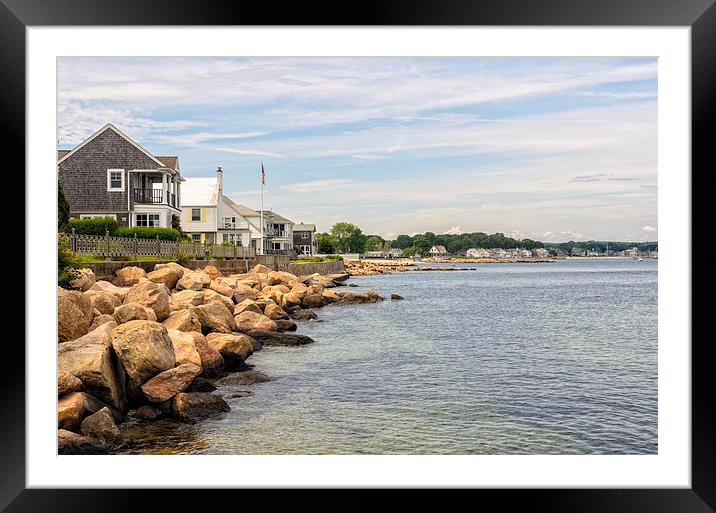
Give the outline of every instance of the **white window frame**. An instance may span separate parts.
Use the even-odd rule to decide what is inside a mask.
[[[124,169],[107,169],[107,192],[125,192],[125,174]],[[121,179],[121,185],[119,188],[115,187],[112,187],[111,173],[120,173]]]
[[[191,222],[201,222],[201,208],[191,208],[191,213],[190,218],[191,216]],[[195,220],[194,217],[194,212],[195,210],[199,212],[198,219]]]
[[[135,213],[135,219],[134,219],[136,227],[161,227],[161,213],[153,212],[141,212],[139,213]],[[139,216],[147,216],[147,225],[140,225],[138,219]],[[157,216],[157,225],[155,226],[150,225],[150,216]]]
[[[193,233],[192,236],[192,242],[201,242],[201,234],[199,233]]]
[[[310,232],[302,232],[301,235],[301,239],[310,239]]]

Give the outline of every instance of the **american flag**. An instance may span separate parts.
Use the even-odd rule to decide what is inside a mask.
[[[262,162],[261,169],[261,183],[264,184],[265,184],[265,173],[263,165],[263,163]]]

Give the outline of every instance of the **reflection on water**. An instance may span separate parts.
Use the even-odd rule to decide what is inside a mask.
[[[353,278],[349,281],[387,297],[396,292],[407,299],[370,305],[328,306],[317,311],[323,322],[301,322],[298,330],[316,339],[316,344],[295,348],[268,347],[250,357],[256,369],[277,379],[250,386],[225,386],[218,391],[233,408],[230,413],[195,424],[180,424],[170,421],[134,423],[124,427],[129,453],[166,454],[641,454],[657,452],[657,261],[569,261],[546,264],[480,264],[477,271],[408,273]]]

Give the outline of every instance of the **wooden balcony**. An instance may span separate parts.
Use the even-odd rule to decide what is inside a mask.
[[[170,193],[164,191],[160,189],[132,189],[133,193],[132,197],[135,204],[165,204],[177,208],[176,194]]]

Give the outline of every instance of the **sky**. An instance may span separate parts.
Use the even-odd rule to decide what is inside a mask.
[[[590,240],[657,240],[657,58],[190,58],[106,58],[68,57],[58,59],[58,136],[60,148],[72,148],[109,122],[155,155],[177,155],[183,177],[213,176],[218,165],[224,170],[224,193],[239,203],[258,209],[261,163],[266,171],[264,206],[298,223],[315,223],[319,231],[328,231],[336,221],[350,221],[367,233],[391,239],[400,234],[486,232],[551,242]]]

